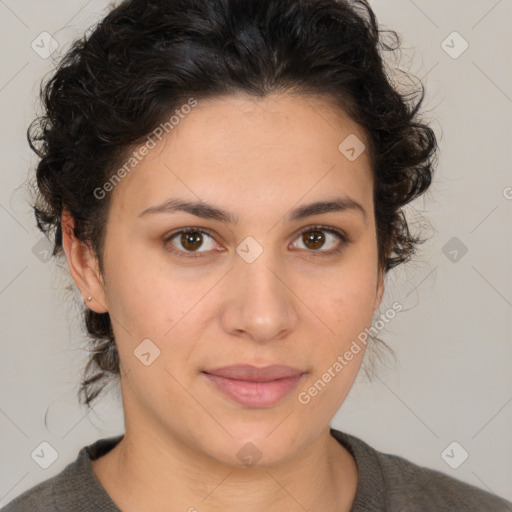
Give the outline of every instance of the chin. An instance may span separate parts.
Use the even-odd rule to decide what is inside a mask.
[[[278,465],[294,457],[301,448],[304,440],[300,439],[300,430],[292,431],[280,424],[286,416],[286,413],[276,421],[274,416],[273,421],[239,424],[232,427],[225,425],[226,430],[230,433],[223,432],[214,439],[210,439],[210,444],[207,450],[209,455],[217,461],[230,466],[241,467],[262,467]]]

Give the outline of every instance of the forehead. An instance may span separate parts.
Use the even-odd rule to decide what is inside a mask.
[[[238,206],[262,208],[267,204],[295,203],[305,196],[311,200],[326,194],[356,195],[359,202],[367,202],[372,196],[372,176],[368,151],[364,149],[356,159],[346,158],[352,154],[344,152],[347,139],[359,151],[368,146],[364,130],[348,116],[325,98],[292,94],[274,95],[261,99],[239,94],[198,101],[194,108],[184,110],[175,120],[173,127],[140,161],[137,165],[115,188],[113,202],[117,207],[139,212],[146,207],[172,196],[225,204],[231,201],[234,209]]]

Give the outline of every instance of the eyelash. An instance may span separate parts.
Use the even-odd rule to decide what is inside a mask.
[[[299,233],[297,237],[298,238],[305,233],[312,231],[323,231],[332,234],[340,240],[340,243],[337,248],[328,251],[316,250],[308,250],[307,252],[312,253],[316,256],[323,257],[333,256],[340,253],[346,245],[348,245],[351,241],[345,233],[329,227],[320,225],[314,225],[306,228]],[[188,227],[175,232],[165,237],[163,241],[165,246],[175,237],[183,233],[199,233],[208,235],[210,238],[215,239],[208,230],[192,227]],[[189,252],[175,249],[170,243],[168,250],[172,253],[185,258],[199,258],[209,251],[203,252]]]

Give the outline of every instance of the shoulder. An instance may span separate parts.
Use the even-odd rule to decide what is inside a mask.
[[[58,510],[55,500],[54,487],[56,482],[62,474],[62,472],[57,475],[42,482],[27,490],[7,504],[7,505],[0,510],[0,512],[57,512]]]
[[[112,438],[101,439],[90,445],[81,448],[75,461],[71,462],[58,474],[40,483],[25,491],[2,508],[0,512],[64,512],[73,511],[94,512],[98,510],[109,512],[118,512],[118,508],[113,503],[93,473],[91,461],[112,449],[120,440],[122,436],[110,437]]]
[[[439,471],[417,465],[399,456],[388,454],[378,453],[380,464],[385,481],[390,491],[390,502],[405,503],[411,503],[409,510],[419,510],[475,511],[512,512],[512,504],[494,494],[459,480]]]
[[[419,512],[435,511],[466,512],[512,512],[512,503],[496,495],[452,477],[439,471],[418,465],[402,457],[378,451],[357,437],[331,429],[332,435],[348,449],[350,450],[356,460],[360,479],[353,512],[361,510],[374,510],[369,505],[375,510]],[[365,506],[357,508],[360,504]]]

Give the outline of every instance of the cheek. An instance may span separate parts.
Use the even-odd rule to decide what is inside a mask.
[[[161,262],[150,258],[151,253],[140,243],[131,242],[128,235],[119,232],[108,240],[109,244],[106,248],[105,269],[108,277],[106,289],[107,300],[110,312],[121,321],[131,324],[134,329],[138,324],[143,325],[147,322],[163,321],[166,317],[175,315],[172,307],[168,310],[169,285],[165,270]]]
[[[372,266],[359,263],[342,268],[338,274],[325,281],[323,286],[315,294],[315,309],[325,317],[327,325],[332,325],[332,330],[343,338],[348,335],[354,334],[354,330],[364,329],[370,323],[374,313],[373,307],[377,291],[377,273]]]
[[[116,271],[112,274],[107,291],[107,299],[109,311],[115,327],[117,322],[122,340],[128,335],[135,338],[144,337],[150,337],[158,332],[156,326],[164,320],[158,318],[162,313],[162,307],[157,305],[161,302],[157,283],[150,282],[143,273],[124,272],[124,264],[120,262]]]
[[[301,389],[302,394],[298,398],[300,404],[307,404],[309,412],[323,418],[339,408],[350,390],[360,368],[367,345],[361,341],[360,335],[370,326],[373,315],[373,303],[375,295],[375,285],[371,273],[366,272],[366,281],[362,282],[353,274],[323,289],[323,293],[316,296],[317,299],[313,308],[321,313],[321,322],[330,328],[324,331],[328,335],[320,337],[321,343],[311,355],[313,373],[308,381]]]
[[[142,264],[134,251],[128,255],[120,257],[110,268],[107,299],[121,358],[126,368],[144,371],[150,380],[155,372],[147,372],[147,368],[142,368],[133,356],[136,349],[144,340],[149,339],[160,351],[158,358],[153,366],[173,372],[182,371],[183,361],[188,359],[195,346],[194,341],[200,337],[202,308],[207,301],[200,308],[197,303],[199,299],[206,294],[213,284],[211,278],[191,287],[191,280],[174,274],[147,261]],[[167,379],[157,378],[155,382],[163,382]]]

